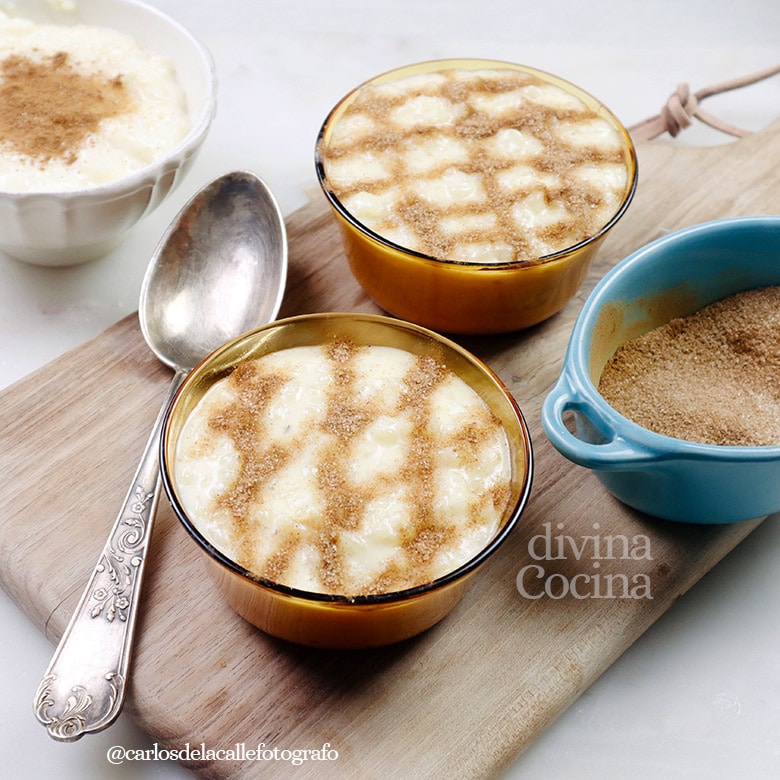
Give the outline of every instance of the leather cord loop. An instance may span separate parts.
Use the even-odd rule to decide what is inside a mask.
[[[683,82],[669,98],[659,114],[630,127],[629,132],[635,140],[650,140],[666,132],[674,138],[696,119],[715,129],[735,137],[745,137],[750,133],[715,117],[701,109],[700,102],[706,98],[752,84],[780,73],[780,64],[757,73],[704,88],[692,94],[689,85]]]

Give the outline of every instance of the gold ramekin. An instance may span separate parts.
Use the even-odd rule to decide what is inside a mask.
[[[414,636],[440,621],[459,601],[473,575],[499,547],[518,522],[531,490],[533,463],[531,440],[522,412],[508,390],[486,365],[461,347],[442,336],[415,325],[382,316],[348,313],[329,313],[293,317],[264,326],[228,342],[203,361],[185,381],[168,409],[161,441],[162,480],[176,515],[201,551],[209,572],[228,604],[253,625],[274,636],[300,644],[329,648],[364,648],[389,644]],[[476,556],[455,570],[427,584],[402,591],[368,596],[348,597],[309,592],[281,585],[251,574],[212,546],[189,518],[177,494],[173,465],[179,436],[185,420],[207,389],[241,362],[289,347],[320,344],[336,337],[348,338],[358,344],[396,347],[417,354],[434,354],[478,393],[502,423],[509,443],[512,466],[510,496],[497,534]]]
[[[450,59],[418,63],[384,73],[358,86],[341,100],[327,116],[318,135],[315,153],[315,166],[318,180],[339,224],[346,254],[352,273],[371,298],[386,311],[399,317],[445,333],[482,334],[509,332],[535,325],[556,313],[575,295],[584,280],[595,252],[609,232],[626,211],[634,195],[638,178],[636,153],[629,132],[604,104],[580,88],[554,75],[526,66],[484,59]],[[452,69],[474,70],[483,68],[512,70],[530,74],[575,95],[615,129],[622,139],[627,174],[627,184],[621,201],[611,218],[597,233],[564,250],[529,261],[489,264],[467,263],[433,257],[404,248],[382,237],[364,225],[350,213],[329,186],[321,150],[328,142],[334,126],[361,89],[414,75]]]

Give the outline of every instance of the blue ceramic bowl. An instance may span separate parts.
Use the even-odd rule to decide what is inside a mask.
[[[572,332],[561,375],[543,404],[542,423],[550,442],[570,461],[593,470],[605,487],[621,501],[647,514],[670,520],[703,524],[726,523],[762,517],[780,510],[780,446],[720,446],[695,443],[654,433],[630,421],[609,405],[596,389],[603,367],[621,344],[676,317],[686,316],[712,302],[742,290],[780,284],[780,215],[719,219],[672,233],[643,247],[618,264],[602,278],[584,304]]]

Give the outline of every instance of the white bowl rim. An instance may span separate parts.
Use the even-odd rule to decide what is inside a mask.
[[[22,202],[29,199],[54,199],[67,202],[88,196],[102,200],[121,192],[138,190],[148,185],[149,180],[158,178],[153,171],[160,170],[166,171],[170,166],[177,167],[202,143],[216,114],[217,104],[217,79],[215,63],[210,50],[186,27],[174,18],[142,0],[113,0],[117,3],[138,8],[162,20],[187,40],[198,55],[207,78],[205,100],[187,134],[164,154],[138,170],[114,180],[76,189],[52,190],[0,190],[0,196],[15,202]]]

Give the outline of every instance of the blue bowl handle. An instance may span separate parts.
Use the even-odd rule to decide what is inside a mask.
[[[639,465],[659,460],[659,454],[645,448],[618,434],[593,404],[573,387],[566,374],[562,374],[554,387],[545,399],[542,410],[542,422],[546,434],[556,449],[574,463],[591,469],[612,470],[629,470]],[[564,422],[565,412],[573,412],[585,418],[601,440],[597,443],[584,441],[571,432]]]

